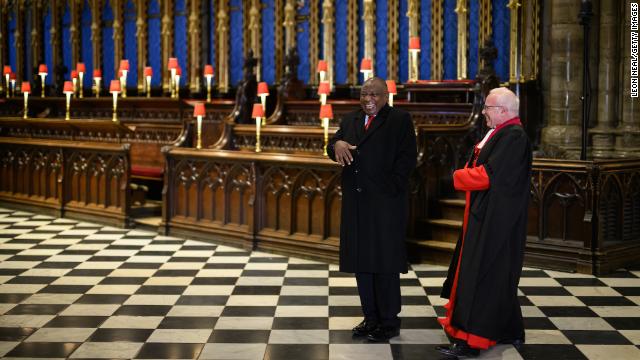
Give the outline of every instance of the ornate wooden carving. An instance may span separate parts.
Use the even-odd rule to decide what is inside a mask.
[[[110,0],[111,5],[113,13],[113,28],[114,70],[114,74],[118,74],[120,62],[123,58],[124,40],[123,33],[124,35],[123,10],[124,5],[122,0]]]
[[[79,61],[80,57],[80,15],[82,4],[75,0],[69,0],[70,23],[69,34],[70,32],[71,52],[71,67],[74,68]],[[115,27],[115,20],[114,25]]]
[[[92,19],[91,28],[92,52],[92,57],[93,65],[94,69],[102,69],[102,30],[100,26],[102,17],[102,0],[91,0],[90,4],[91,8]]]
[[[283,155],[255,154],[229,151],[205,152],[188,149],[172,149],[167,152],[167,167],[164,194],[163,224],[169,234],[197,234],[201,237],[215,236],[219,239],[249,248],[254,247],[288,252],[308,257],[311,251],[315,257],[334,260],[337,256],[339,229],[339,213],[341,193],[339,186],[339,166],[325,158],[314,156],[287,155],[283,162]]]
[[[60,140],[23,139],[0,137],[0,199],[24,207],[39,208],[54,214],[112,223],[121,226],[129,226],[130,193],[129,186],[129,146],[125,144],[82,143]]]
[[[16,84],[21,84],[24,78],[24,47],[23,43],[24,17],[24,0],[14,1],[12,10],[14,13],[16,23],[16,27],[14,33],[15,49],[15,53],[17,68],[15,69],[16,77]]]
[[[168,61],[170,57],[173,57],[173,0],[162,0],[161,40],[162,38],[162,69],[160,69],[162,76],[163,92],[168,93],[171,91],[170,86],[171,77],[168,68]]]

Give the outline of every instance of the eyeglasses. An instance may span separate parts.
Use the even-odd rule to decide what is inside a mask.
[[[504,108],[504,106],[496,106],[488,105],[484,105],[483,107],[483,111],[484,109],[485,111],[490,109],[491,108]]]

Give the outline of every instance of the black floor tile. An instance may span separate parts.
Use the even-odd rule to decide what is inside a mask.
[[[39,261],[43,261],[50,257],[48,256],[50,255],[15,255],[3,261],[35,261],[33,262]]]
[[[266,306],[226,306],[223,311],[221,316],[238,317],[242,317],[246,316],[251,317],[273,317],[275,313],[276,307]]]
[[[329,358],[329,345],[321,344],[268,344],[265,351],[264,360],[287,360],[294,359],[323,360]]]
[[[588,360],[584,354],[573,345],[547,344],[524,344],[518,351],[524,360]]]
[[[287,270],[327,270],[329,269],[329,265],[327,264],[288,264]]]
[[[68,273],[64,276],[77,276],[98,277],[103,277],[109,275],[114,270],[110,269],[73,269]]]
[[[403,286],[421,286],[419,279],[416,279],[408,278],[406,279],[400,279],[400,285]]]
[[[270,330],[214,330],[210,336],[207,342],[210,343],[267,343],[270,335]]]
[[[106,277],[98,283],[101,285],[141,285],[149,279],[145,277],[122,277],[116,276],[118,277]]]
[[[143,359],[196,359],[202,350],[205,344],[193,344],[171,343],[145,343],[141,348],[136,358]]]
[[[427,295],[433,295],[440,296],[442,292],[442,288],[441,286],[437,287],[429,286],[427,287],[423,287]]]
[[[640,296],[640,287],[613,287],[613,289],[619,293],[624,296]]]
[[[67,357],[80,346],[80,343],[58,343],[30,342],[21,342],[5,356],[12,357],[46,357],[65,358]]]
[[[608,318],[604,318],[604,320],[614,327],[617,330],[640,330],[640,317],[610,317]]]
[[[46,324],[44,327],[49,328],[97,328],[109,317],[105,316],[57,316]]]
[[[606,274],[599,276],[601,278],[637,278],[637,276],[632,273],[628,271],[621,270],[617,270],[617,271]]]
[[[164,316],[171,310],[172,306],[158,305],[123,305],[117,309],[114,315],[123,316]]]
[[[521,276],[521,278],[546,278],[550,277],[547,273],[542,270],[523,270]]]
[[[285,270],[244,270],[241,275],[241,276],[248,277],[284,277],[285,274]]]
[[[217,317],[179,317],[171,316],[169,317],[165,317],[159,325],[158,328],[161,329],[213,329],[217,321]]]
[[[177,300],[176,305],[194,305],[215,306],[221,306],[225,305],[228,299],[228,296],[186,296],[184,295],[179,297],[178,302]]]
[[[0,327],[0,341],[21,341],[23,340],[35,332],[38,328],[12,327]]]
[[[430,305],[430,303],[426,295],[424,296],[402,296],[401,303],[403,305],[426,305],[424,306]]]
[[[192,250],[199,251],[210,251],[215,250],[217,249],[217,245],[185,245],[180,248],[180,251],[194,251]]]
[[[233,290],[232,295],[279,295],[281,290],[281,286],[236,286]]]
[[[286,263],[289,261],[287,257],[252,257],[249,259],[249,263]]]
[[[170,258],[168,262],[173,263],[177,262],[184,263],[204,263],[210,258],[206,257],[177,257],[175,256]]]
[[[79,298],[76,302],[80,304],[122,304],[131,296],[127,295],[105,294],[85,294]]]
[[[356,287],[329,287],[329,295],[338,296],[359,296],[358,291]]]
[[[39,291],[38,293],[43,293],[74,294],[84,294],[94,286],[90,285],[48,285]]]
[[[560,287],[556,286],[557,287],[534,286],[530,287],[518,287],[526,296],[572,296],[564,287]]]
[[[328,278],[299,278],[286,277],[284,280],[283,285],[290,286],[328,286]]]
[[[280,296],[278,300],[278,306],[317,306],[328,305],[328,296]]]
[[[617,331],[575,330],[563,330],[562,333],[574,344],[597,345],[631,345],[632,343],[625,337]]]
[[[226,257],[224,256],[231,257],[250,256],[251,254],[250,252],[246,251],[216,251],[214,254],[215,257]]]
[[[88,341],[95,342],[137,342],[139,343],[144,342],[147,340],[154,330],[152,329],[123,329],[103,328],[99,328],[92,334]]]
[[[295,330],[299,329],[303,330],[314,329],[324,330],[328,329],[329,323],[328,318],[322,317],[275,317],[272,325],[272,329],[285,330]]]
[[[79,262],[43,262],[35,266],[35,268],[43,268],[62,269],[72,269],[76,267],[80,264],[82,263]]]
[[[245,265],[244,263],[208,263],[204,265],[203,269],[244,269]]]
[[[31,294],[26,294],[18,293],[20,294],[4,293],[0,293],[0,303],[9,303],[16,304],[21,302],[27,298],[31,296]]]
[[[0,276],[16,276],[26,271],[28,269],[0,269]]]
[[[446,278],[448,272],[445,270],[427,270],[421,271],[423,270],[419,271],[414,271],[416,275],[420,278]]]
[[[200,270],[188,270],[170,269],[167,269],[163,270],[157,270],[153,276],[156,277],[192,277],[196,276],[199,271]]]
[[[123,269],[156,269],[160,268],[163,264],[164,263],[143,263],[125,262],[118,268]]]
[[[130,256],[92,256],[86,261],[89,262],[123,262],[130,258],[128,257]]]
[[[613,296],[578,296],[577,298],[581,301],[588,306],[638,306],[633,302],[625,297]]]
[[[330,271],[329,276],[329,277],[334,278],[351,278],[355,277],[353,273],[348,273],[337,271]]]
[[[539,309],[548,317],[598,317],[597,314],[587,307],[577,306],[540,306]]]
[[[14,307],[5,314],[10,315],[55,315],[59,313],[69,306],[68,305],[58,304],[21,304]]]
[[[329,316],[356,317],[363,316],[361,306],[329,306]]]
[[[151,295],[149,294],[162,295],[179,295],[183,293],[187,286],[170,286],[166,285],[158,286],[144,285],[139,287],[135,293],[136,294],[146,294]]]
[[[194,277],[190,285],[235,285],[238,278],[234,277]]]

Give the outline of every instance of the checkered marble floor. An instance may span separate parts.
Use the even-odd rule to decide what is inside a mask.
[[[137,230],[121,229],[0,208],[0,355],[9,358],[83,358],[288,359],[441,359],[433,346],[449,342],[435,319],[443,314],[443,300],[438,297],[446,268],[429,265],[414,265],[409,273],[402,276],[403,311],[401,335],[384,344],[372,344],[351,337],[350,329],[362,319],[353,275],[338,272],[335,265],[165,236]],[[509,345],[498,346],[482,354],[482,359],[640,359],[640,271],[621,271],[606,278],[525,268],[520,286],[520,298],[525,319],[527,343],[519,351]]]

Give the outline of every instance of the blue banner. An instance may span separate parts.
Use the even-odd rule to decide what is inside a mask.
[[[408,19],[406,15],[408,8],[407,0],[400,0],[399,21],[399,31],[398,35],[399,39],[399,60],[398,69],[399,73],[395,74],[395,78],[399,79],[401,83],[407,82],[408,78],[408,42],[409,32]]]
[[[126,83],[126,87],[137,87],[137,65],[138,67],[137,55],[136,20],[136,10],[134,2],[132,0],[128,0],[124,9],[124,55],[123,59],[129,60],[129,70],[127,74]]]
[[[186,20],[187,22],[185,0],[176,0],[174,7],[174,55],[177,59],[182,72],[179,83],[180,87],[185,86],[188,72],[187,65],[187,48],[188,42],[187,35]]]
[[[91,39],[91,27],[92,17],[90,5],[88,0],[85,0],[82,14],[81,15],[81,29],[80,33],[81,39],[81,59],[84,63],[86,67],[86,72],[83,78],[83,85],[85,89],[90,89],[92,85],[93,73],[93,45]],[[50,73],[53,74],[53,73],[50,69]]]
[[[335,51],[334,55],[335,59],[334,78],[334,83],[339,84],[345,84],[347,81],[347,1],[340,1],[335,4]]]
[[[102,38],[103,69],[102,70],[103,74],[102,85],[108,89],[111,80],[115,79],[114,74],[115,71],[114,66],[114,59],[113,55],[114,51],[113,40],[113,29],[112,25],[113,19],[113,13],[109,0],[106,0],[103,7],[103,13],[102,17],[103,21]]]
[[[510,44],[509,40],[510,24],[510,11],[506,6],[509,0],[494,0],[492,4],[492,32],[494,45],[498,50],[498,56],[494,63],[496,73],[501,82],[508,81],[509,79],[509,58]]]
[[[31,82],[33,79],[33,74],[39,69],[32,69],[32,57],[33,55],[31,46],[28,44],[31,44],[32,15],[31,9],[26,9],[23,33],[24,33],[24,37],[26,46],[24,47],[25,51],[24,66],[24,80]],[[32,6],[36,6],[33,3]]]
[[[432,18],[431,20],[432,12],[431,7],[432,5],[431,0],[422,0],[420,7],[420,18],[421,22],[420,31],[420,44],[421,48],[419,66],[419,79],[431,79],[431,38]]]
[[[43,23],[43,28],[44,26],[43,37],[44,46],[43,49],[44,57],[44,61],[49,71],[49,74],[46,78],[45,84],[52,85],[54,78],[54,70],[52,58],[51,33],[50,35],[51,19],[51,7],[50,5],[46,7]]]
[[[239,82],[243,80],[243,67],[244,63],[243,44],[243,2],[240,0],[230,0],[230,51],[229,62],[230,72],[229,74],[230,86],[237,86]]]
[[[72,60],[71,47],[70,27],[71,23],[70,15],[70,11],[68,3],[65,4],[62,20],[62,50],[63,64],[66,68],[65,77],[66,80],[71,80],[70,72],[74,69],[74,65],[71,64]]]
[[[298,78],[305,84],[309,82],[310,73],[309,54],[309,19],[299,24],[298,28],[302,30],[301,32],[296,32],[297,38],[297,45],[300,62],[298,68]],[[305,16],[308,19],[309,13],[309,1],[304,2],[304,7],[298,10],[297,15]]]
[[[375,45],[376,50],[375,63],[375,74],[380,77],[387,79],[396,79],[387,75],[387,51],[388,47],[387,40],[388,30],[387,7],[387,0],[380,0],[376,2],[376,19],[375,36],[376,40]]]
[[[261,62],[262,80],[270,84],[274,84],[276,82],[275,75],[275,36],[274,32],[275,22],[274,0],[263,0],[264,9],[262,12],[262,57]]]
[[[448,80],[457,79],[457,15],[455,12],[456,0],[445,0],[444,7],[444,28],[443,51],[443,71],[444,69],[443,79]]]

